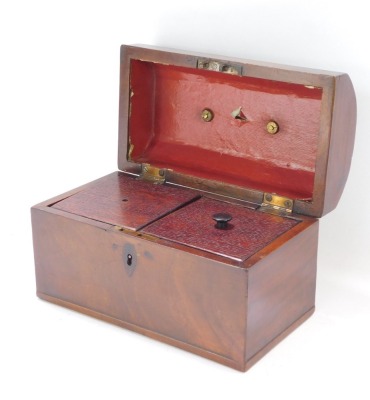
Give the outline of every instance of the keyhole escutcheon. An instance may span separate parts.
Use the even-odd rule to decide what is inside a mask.
[[[133,258],[131,254],[128,254],[127,257],[127,265],[130,266],[132,265]]]

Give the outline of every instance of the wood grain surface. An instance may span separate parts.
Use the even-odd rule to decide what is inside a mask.
[[[248,269],[248,303],[246,359],[248,363],[259,351],[267,346],[278,335],[302,316],[314,309],[315,301],[317,253],[319,221],[318,220],[299,234],[294,236],[280,247],[276,246],[274,252],[260,260]]]
[[[126,229],[118,230],[112,225],[42,204],[32,208],[32,216],[37,292],[39,297],[121,326],[187,350],[242,371],[248,368],[310,315],[314,306],[315,287],[313,281],[316,270],[317,229],[309,229],[316,221],[306,218],[268,244],[244,262],[236,265],[234,260],[159,238],[153,235]],[[249,211],[261,215],[266,215],[254,210]]]
[[[77,220],[77,216],[65,213],[55,214],[47,209],[32,210],[37,289],[39,296],[74,309],[117,323],[155,338],[190,350],[238,369],[244,368],[244,348],[246,324],[246,308],[247,274],[245,269],[232,267],[226,263],[195,255],[190,252],[172,248],[149,240],[99,226],[97,222],[85,223]],[[126,262],[129,253],[132,257],[131,266]]]

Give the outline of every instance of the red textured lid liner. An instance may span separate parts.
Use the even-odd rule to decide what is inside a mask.
[[[139,163],[147,163],[188,175],[219,181],[265,192],[271,192],[297,199],[312,199],[321,111],[322,88],[242,76],[236,76],[223,73],[135,60],[131,60],[130,84],[131,88],[131,113],[129,121],[129,140],[131,145],[130,160]],[[280,131],[274,135],[267,133],[266,126],[271,121],[277,121]],[[201,116],[203,109],[209,109],[215,114],[211,122],[205,122]],[[235,119],[236,112],[240,107],[247,120]]]

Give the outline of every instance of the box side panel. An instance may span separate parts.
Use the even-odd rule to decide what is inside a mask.
[[[277,344],[283,337],[286,331],[291,331],[290,327],[293,325],[297,326],[297,321],[302,321],[313,311],[315,300],[317,252],[318,234],[318,220],[312,225],[304,230],[249,269],[248,290],[248,314],[247,323],[246,354],[247,366],[249,367],[271,348],[271,343]]]
[[[345,186],[350,169],[355,137],[356,123],[356,99],[354,89],[351,81],[348,75],[344,74],[336,78],[335,85],[335,96],[330,143],[329,158],[327,168],[327,174],[325,192],[325,199],[324,208],[321,214],[324,215],[330,212],[337,206]]]
[[[201,355],[238,369],[244,368],[246,309],[247,271],[243,269],[168,247],[104,227],[95,226],[44,210],[34,208],[32,212],[37,289],[39,296],[74,309],[109,321]]]

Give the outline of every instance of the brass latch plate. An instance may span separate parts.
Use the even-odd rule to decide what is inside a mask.
[[[240,65],[230,64],[219,61],[207,59],[199,59],[197,63],[197,68],[207,70],[221,72],[233,75],[242,75],[242,66]]]
[[[263,200],[260,209],[262,211],[268,212],[280,215],[288,214],[292,213],[294,202],[292,199],[272,193],[264,193]]]
[[[163,169],[152,166],[150,164],[144,163],[142,165],[142,171],[140,177],[141,179],[149,181],[155,183],[159,184],[163,184],[165,182],[166,176],[166,169]]]

